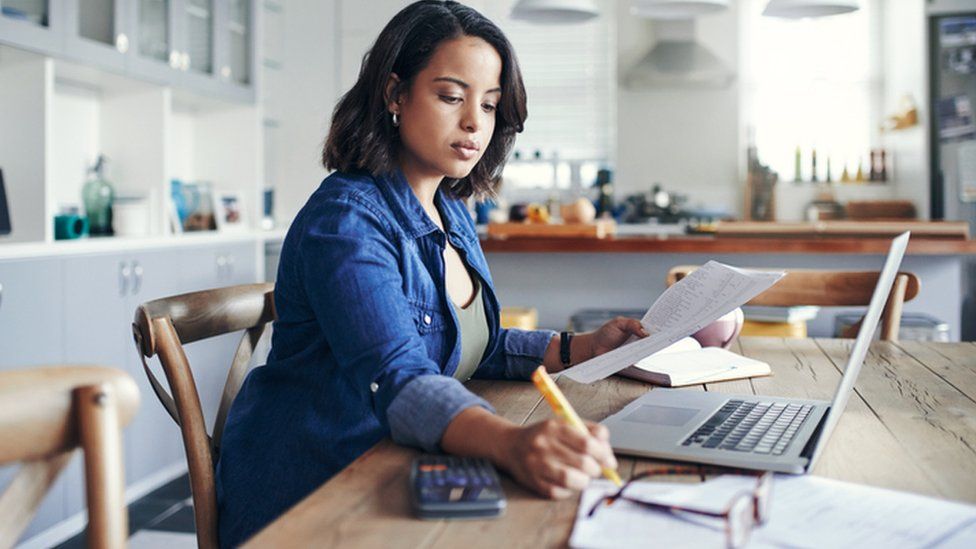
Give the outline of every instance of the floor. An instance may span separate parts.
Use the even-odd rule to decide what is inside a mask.
[[[188,476],[183,475],[129,505],[129,547],[135,549],[152,549],[158,547],[168,549],[178,549],[184,547],[196,547],[193,510]],[[60,549],[82,549],[86,547],[84,531],[56,547]]]

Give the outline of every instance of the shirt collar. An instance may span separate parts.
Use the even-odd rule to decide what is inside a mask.
[[[417,238],[440,230],[429,217],[416,196],[413,192],[401,170],[398,168],[391,173],[380,175],[376,179],[383,194],[404,231],[412,238]],[[446,232],[453,234],[458,234],[456,228],[461,225],[454,219],[453,208],[447,207],[443,189],[438,188],[436,192],[435,203],[438,204]]]

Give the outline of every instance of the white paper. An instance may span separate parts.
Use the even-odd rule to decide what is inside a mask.
[[[607,377],[627,367],[681,339],[696,332],[770,287],[786,274],[780,271],[754,271],[736,268],[714,261],[709,261],[669,288],[655,302],[640,321],[650,336],[624,344],[618,348],[584,362],[566,371],[562,375],[581,383],[590,383]]]
[[[976,547],[976,507],[917,495],[809,476],[777,475],[773,483],[769,522],[753,530],[749,547]],[[619,547],[676,544],[699,547],[725,547],[724,520],[690,514],[651,510],[622,501],[603,507],[590,519],[585,515],[600,496],[617,491],[609,482],[593,482],[582,496],[570,544],[574,547]],[[628,489],[628,495],[655,502],[720,512],[736,493],[754,489],[756,478],[728,475],[699,484],[640,483]]]

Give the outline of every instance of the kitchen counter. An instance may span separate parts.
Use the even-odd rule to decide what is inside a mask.
[[[634,235],[602,238],[531,238],[525,237],[505,239],[482,238],[481,243],[485,253],[683,253],[720,254],[744,254],[769,253],[814,255],[819,254],[887,254],[890,238],[784,237],[744,237],[701,235],[663,235],[641,236]],[[907,251],[907,255],[976,255],[976,239],[961,240],[912,237]]]

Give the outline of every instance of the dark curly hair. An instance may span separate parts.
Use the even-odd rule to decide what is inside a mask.
[[[357,82],[341,99],[334,110],[330,129],[323,151],[322,162],[327,169],[343,171],[366,170],[375,175],[389,173],[395,170],[400,145],[399,134],[388,115],[386,88],[391,74],[395,73],[400,79],[393,91],[393,97],[410,88],[417,74],[427,66],[435,50],[442,42],[465,36],[480,37],[494,48],[502,60],[501,83],[502,93],[496,113],[496,123],[491,140],[483,156],[467,177],[460,179],[445,178],[442,185],[452,196],[462,198],[494,194],[506,159],[514,143],[516,134],[522,131],[527,114],[525,89],[513,47],[498,27],[476,10],[453,1],[433,0],[420,0],[401,10],[385,27],[363,60]]]

